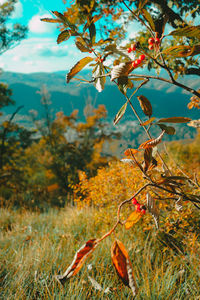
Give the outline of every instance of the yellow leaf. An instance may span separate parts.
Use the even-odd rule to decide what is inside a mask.
[[[133,212],[132,212],[130,216],[128,218],[125,223],[125,228],[128,229],[129,229],[140,220],[143,214],[141,212],[135,211]]]

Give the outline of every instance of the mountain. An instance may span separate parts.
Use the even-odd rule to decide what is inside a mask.
[[[80,120],[84,119],[83,111],[87,102],[95,106],[100,104],[104,104],[108,112],[108,120],[112,121],[119,110],[124,103],[124,98],[115,85],[110,83],[108,78],[104,91],[99,94],[92,84],[81,84],[77,81],[66,84],[65,78],[66,72],[62,71],[53,73],[35,73],[29,74],[5,72],[0,76],[0,81],[8,84],[13,91],[12,99],[16,101],[16,106],[24,106],[17,118],[26,122],[30,110],[37,110],[40,118],[43,116],[43,108],[40,101],[41,96],[38,92],[44,84],[51,95],[51,106],[53,116],[56,112],[61,111],[68,115],[75,109],[79,109],[79,116]],[[151,102],[153,109],[153,115],[159,118],[164,117],[183,116],[195,119],[199,119],[199,111],[195,109],[189,110],[187,107],[191,95],[185,92],[181,89],[168,83],[156,80],[152,80],[145,85],[137,94],[146,96]],[[122,130],[129,127],[129,123],[137,120],[129,107],[124,117],[117,126],[118,130]],[[189,137],[194,135],[195,130],[186,125],[182,125],[178,138]],[[181,82],[194,88],[199,88],[199,81],[194,77],[188,77]],[[132,99],[133,106],[142,118],[144,117],[143,113],[135,95]],[[4,114],[10,114],[16,109],[12,106],[4,108]],[[88,70],[81,73],[84,77],[88,76]],[[134,134],[134,138],[140,134],[137,129]],[[129,132],[128,129],[124,131]]]
[[[23,113],[28,114],[29,110],[34,109],[40,112],[42,111],[40,100],[40,94],[37,93],[44,84],[47,88],[51,95],[52,109],[56,112],[62,110],[68,115],[73,109],[78,109],[81,119],[83,116],[83,109],[87,101],[91,101],[93,105],[104,104],[107,109],[109,118],[113,118],[123,104],[124,102],[124,98],[114,84],[107,84],[103,92],[98,93],[92,84],[81,84],[76,81],[72,81],[72,83],[66,84],[65,79],[66,72],[62,72],[48,73],[38,73],[26,74],[20,73],[4,72],[0,78],[0,81],[7,83],[13,91],[13,98],[15,101],[17,106],[22,105],[24,106]],[[196,110],[188,110],[187,105],[191,96],[191,95],[184,93],[182,89],[161,81],[153,80],[148,83],[139,91],[137,95],[143,94],[145,96],[152,102],[153,109],[158,117],[181,116],[185,116],[193,118],[193,119],[198,118],[199,112]],[[187,80],[187,84],[195,88],[199,88],[198,81],[193,78]],[[133,102],[136,109],[141,113],[137,98],[133,97]],[[128,118],[135,119],[130,110],[127,112]],[[6,112],[9,113],[13,111],[13,107],[6,108]],[[84,75],[88,75],[86,70]]]

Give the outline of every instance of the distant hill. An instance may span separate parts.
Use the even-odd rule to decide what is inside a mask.
[[[68,115],[75,109],[79,109],[79,116],[80,120],[84,119],[83,109],[88,101],[95,106],[100,104],[104,104],[108,112],[108,121],[111,122],[116,114],[124,103],[124,98],[114,84],[110,84],[108,79],[104,91],[98,93],[92,84],[81,84],[77,81],[66,84],[65,79],[66,71],[51,73],[36,73],[28,74],[5,72],[0,76],[0,81],[7,83],[13,91],[13,100],[15,100],[17,106],[23,105],[24,107],[16,118],[26,122],[30,110],[37,110],[40,118],[43,116],[43,108],[40,102],[40,94],[37,93],[44,84],[46,86],[51,95],[51,106],[53,117],[57,111],[62,111]],[[160,117],[185,116],[194,119],[199,119],[199,111],[194,109],[190,110],[187,107],[191,95],[183,93],[182,89],[172,86],[162,81],[152,80],[141,89],[137,95],[143,94],[151,101],[155,117]],[[131,141],[133,139],[139,141],[142,139],[141,130],[136,129],[132,130],[132,121],[137,121],[130,108],[126,112],[125,116],[117,127],[119,131],[123,131],[126,139]],[[183,124],[175,137],[170,136],[169,139],[179,139],[191,137],[195,135],[195,129]],[[183,80],[192,87],[199,88],[199,80],[190,76]],[[135,108],[141,116],[144,117],[136,97],[134,97],[132,101]],[[9,106],[4,109],[5,114],[11,114],[14,110],[14,106]],[[88,70],[81,73],[86,77],[88,74]]]
[[[23,113],[28,114],[29,110],[34,109],[40,112],[43,110],[40,103],[40,95],[36,92],[45,84],[51,95],[52,109],[56,112],[62,110],[68,115],[73,109],[78,109],[80,117],[83,118],[83,109],[89,98],[94,105],[104,104],[108,111],[108,119],[113,118],[124,102],[123,97],[114,85],[108,84],[103,92],[98,93],[92,84],[80,84],[75,81],[66,85],[65,78],[66,72],[47,73],[35,73],[29,74],[5,72],[1,75],[0,80],[8,84],[13,91],[13,95],[12,97],[16,102],[16,106],[24,105]],[[191,96],[190,94],[183,93],[181,89],[160,81],[153,80],[145,85],[138,93],[138,95],[142,94],[149,98],[152,104],[153,109],[158,117],[177,116],[186,116],[194,119],[199,117],[199,113],[197,110],[188,110],[187,105]],[[190,86],[199,88],[199,81],[191,77],[185,79]],[[137,98],[134,98],[134,104],[139,113],[141,110],[139,107]],[[127,111],[128,118],[134,119],[134,117],[130,111]],[[5,111],[8,113],[13,111],[13,107],[8,107]]]

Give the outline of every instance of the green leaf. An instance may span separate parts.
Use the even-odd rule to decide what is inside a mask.
[[[125,113],[127,106],[127,101],[120,109],[116,116],[115,115],[114,124],[115,126],[121,119]]]
[[[174,135],[176,132],[175,128],[171,126],[167,126],[163,124],[158,124],[157,122],[157,124],[162,130],[166,130],[164,131],[169,135]]]
[[[92,22],[89,27],[90,40],[92,45],[95,43],[96,35],[96,31],[95,24]]]
[[[142,12],[143,16],[150,26],[153,31],[155,32],[155,26],[154,21],[150,14],[146,9],[142,9]]]
[[[195,37],[199,39],[200,39],[200,25],[196,26],[186,26],[182,28],[175,30],[169,33],[169,35],[178,36]]]
[[[141,95],[137,97],[140,103],[140,105],[145,115],[149,116],[150,118],[152,114],[152,107],[150,102],[145,96]]]
[[[61,32],[58,36],[57,40],[57,44],[61,44],[60,43],[69,39],[71,35],[70,34],[68,30],[65,30]]]
[[[41,18],[43,19],[39,19],[44,22],[55,23],[61,23],[61,21],[57,19],[47,18]]]
[[[186,123],[190,121],[191,121],[191,119],[186,117],[172,117],[170,118],[163,118],[158,121],[158,123]]]
[[[84,57],[86,58],[81,59],[79,62],[74,65],[74,66],[67,75],[67,82],[68,84],[70,80],[79,72],[89,63],[94,60],[92,59],[94,58],[88,57]]]
[[[82,44],[80,41],[76,41],[75,43],[78,49],[82,52],[90,52],[90,49]]]

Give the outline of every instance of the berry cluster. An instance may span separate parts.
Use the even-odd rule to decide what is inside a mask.
[[[136,50],[136,44],[130,44],[132,45],[128,48],[127,49],[128,53],[132,53],[131,52]]]
[[[156,37],[154,38],[149,38],[148,42],[149,46],[149,48],[148,46],[149,50],[151,50],[156,46],[157,48],[160,44],[160,38]]]
[[[145,58],[145,55],[143,54],[142,53],[139,57],[139,58],[132,62],[132,66],[135,68],[143,62]]]
[[[147,213],[146,212],[146,207],[138,203],[139,202],[135,199],[137,198],[133,198],[132,200],[132,204],[135,205],[135,209],[137,212],[141,212],[143,214]]]

